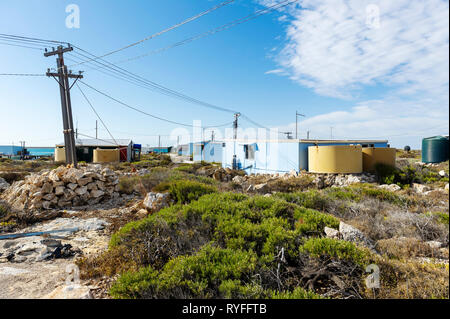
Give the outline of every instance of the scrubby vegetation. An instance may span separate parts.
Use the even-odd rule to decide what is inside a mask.
[[[413,202],[392,197],[384,191],[380,193],[372,191],[365,185],[339,189],[293,193],[280,193],[271,197],[255,196],[233,193],[217,193],[208,184],[202,186],[212,193],[188,200],[183,190],[179,198],[175,190],[172,196],[178,199],[176,204],[146,218],[126,225],[112,236],[109,250],[96,258],[83,260],[80,264],[85,277],[121,275],[109,292],[113,298],[316,298],[321,297],[348,298],[373,297],[373,292],[366,289],[364,283],[365,267],[372,263],[379,265],[383,271],[396,269],[397,273],[383,273],[384,297],[396,297],[404,294],[405,282],[429,276],[446,276],[445,269],[428,266],[420,267],[415,263],[400,266],[396,261],[408,256],[428,256],[434,253],[424,243],[416,247],[410,242],[401,247],[382,240],[377,245],[380,255],[346,241],[324,238],[324,227],[338,228],[339,220],[327,212],[336,201],[349,201],[355,203],[367,201],[385,201],[390,205],[413,205]],[[428,289],[437,297],[448,297],[448,285],[441,280],[435,284],[428,283]],[[199,182],[175,182],[158,186],[164,189],[184,187],[192,183],[198,186]],[[420,296],[419,286],[409,288],[408,296]]]
[[[409,186],[413,183],[430,184],[437,182],[448,182],[448,177],[443,177],[438,174],[439,170],[444,170],[448,174],[448,161],[445,163],[441,163],[438,167],[432,168],[409,164],[402,166],[394,167],[383,164],[376,164],[375,169],[379,182],[383,184],[396,184],[402,187]]]
[[[168,183],[175,181],[187,180],[196,181],[208,185],[213,185],[218,184],[212,179],[177,170],[173,170],[165,167],[156,167],[149,171],[149,173],[143,176],[126,176],[121,178],[119,184],[119,191],[125,193],[130,194],[134,192],[145,194],[148,192],[153,190],[158,184],[162,190],[163,186],[162,183],[170,184]]]
[[[213,175],[219,166],[208,163],[182,164],[173,163],[166,155],[145,155],[140,162],[113,164],[111,168],[127,173],[119,180],[119,190],[129,202],[118,226],[113,228],[108,250],[98,255],[87,256],[77,261],[84,279],[117,278],[109,290],[109,296],[115,298],[273,298],[277,299],[354,298],[449,298],[448,264],[442,262],[448,258],[449,226],[448,193],[433,193],[426,196],[419,195],[413,190],[412,183],[420,183],[442,187],[449,179],[438,172],[443,169],[448,175],[448,162],[441,165],[425,167],[413,164],[414,157],[409,158],[396,168],[380,165],[376,168],[379,184],[398,184],[402,189],[394,192],[374,184],[356,184],[345,187],[328,187],[320,190],[313,181],[315,176],[304,174],[298,177],[279,178],[251,176],[243,183],[237,178],[234,183],[231,178],[243,172],[229,172],[226,179]],[[338,237],[326,238],[325,227],[339,229],[341,220],[357,228],[375,244],[370,249]],[[18,224],[27,224],[29,218],[43,218],[15,212],[0,202],[0,231],[13,229]],[[149,191],[168,193],[171,205],[157,212],[144,210],[141,216],[143,198]],[[367,276],[366,267],[374,263],[380,269],[381,285],[380,289],[367,289],[365,282]],[[7,182],[21,179],[26,170],[14,170],[11,161],[3,161],[0,165],[6,165]],[[249,185],[264,184],[264,191],[248,190]],[[430,245],[427,241],[439,241],[443,247]],[[29,169],[40,169],[35,165],[27,164]]]

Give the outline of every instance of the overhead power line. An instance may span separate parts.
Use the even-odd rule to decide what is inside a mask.
[[[4,45],[18,47],[26,48],[31,49],[44,51],[45,50],[41,47],[36,47],[28,46],[12,43],[0,42],[0,45]]]
[[[286,0],[279,3],[272,5],[241,18],[235,20],[223,25],[200,34],[159,49],[153,50],[145,54],[140,55],[119,61],[115,62],[117,64],[124,63],[135,60],[143,58],[154,54],[163,52],[168,50],[182,45],[187,44],[200,39],[226,30],[257,18],[261,16],[282,8],[299,1],[300,0]]]
[[[83,91],[78,84],[77,82],[76,85],[79,90],[91,108],[95,114],[107,131],[110,136],[114,141],[117,145],[117,143],[116,139],[115,139],[106,125],[92,104]]]
[[[34,77],[47,76],[44,74],[18,74],[4,73],[0,73],[0,76],[27,76]]]
[[[174,121],[157,116],[141,110],[141,109],[135,107],[121,101],[115,98],[110,95],[99,90],[86,83],[83,81],[79,80],[79,82],[91,89],[104,96],[128,108],[140,113],[156,119],[173,124],[188,127],[198,127],[193,125]],[[197,126],[201,129],[203,127]],[[217,127],[215,126],[209,126],[212,127]]]
[[[159,93],[179,99],[183,100],[190,103],[199,105],[213,109],[226,112],[232,113],[236,113],[236,111],[218,106],[213,104],[202,101],[166,87],[153,81],[147,79],[141,76],[135,74],[127,70],[105,60],[103,59],[99,59],[105,63],[97,61],[91,61],[98,64],[99,64],[101,69],[109,69],[107,70],[113,72],[117,75],[124,77],[129,80],[137,82],[153,90],[157,90]],[[76,46],[72,46],[89,55],[96,56],[83,49]],[[76,53],[85,57],[87,56],[83,54]]]
[[[106,57],[116,53],[137,45],[149,40],[166,33],[179,27],[183,25],[193,21],[205,15],[233,2],[235,0],[228,0],[223,2],[209,9],[198,14],[172,26],[154,34],[141,40],[128,45],[95,58],[91,59],[91,61]],[[81,63],[69,66],[71,67],[83,64],[90,61],[86,61]]]

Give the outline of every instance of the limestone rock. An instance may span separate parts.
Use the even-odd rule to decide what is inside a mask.
[[[55,188],[55,193],[53,193],[57,196],[63,195],[64,193],[65,188],[63,186],[59,186]]]
[[[424,194],[426,192],[431,190],[430,187],[427,186],[422,184],[414,183],[412,185],[413,190],[417,193],[420,194]]]
[[[105,193],[103,191],[99,190],[92,190],[90,193],[91,197],[96,198],[98,198],[104,195]]]
[[[361,231],[352,226],[345,223],[341,221],[339,227],[339,232],[341,235],[343,240],[358,243],[362,245],[371,248],[375,247],[371,240],[366,237]]]
[[[340,235],[339,231],[332,228],[326,227],[325,226],[324,230],[326,237],[335,239],[339,239]]]
[[[143,202],[144,207],[153,212],[156,212],[170,205],[170,203],[169,194],[165,193],[159,193],[149,192],[146,196]]]
[[[431,247],[429,248],[436,249],[440,249],[442,247],[442,243],[438,241],[428,241],[424,243]]]
[[[254,190],[260,193],[267,193],[269,190],[268,184],[266,183],[261,183],[263,184],[259,184],[254,186]]]
[[[74,285],[69,285],[61,286],[57,288],[49,294],[44,297],[44,299],[91,299],[93,298],[89,287],[80,285]]]
[[[401,190],[401,187],[395,184],[391,184],[387,185],[388,184],[382,184],[384,185],[380,185],[377,187],[393,192]]]

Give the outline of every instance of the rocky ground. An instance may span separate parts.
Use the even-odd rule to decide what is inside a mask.
[[[150,173],[151,168],[133,168],[126,171],[113,169],[99,165],[85,165],[77,169],[61,166],[55,169],[45,169],[39,172],[31,172],[17,181],[8,181],[0,177],[0,216],[5,215],[4,221],[0,225],[0,298],[108,298],[107,289],[114,278],[100,278],[88,280],[79,279],[79,271],[75,263],[79,259],[97,255],[107,249],[111,234],[130,221],[140,219],[171,204],[171,200],[165,193],[149,192],[145,197],[136,192],[128,193],[120,192],[119,181],[121,177],[145,176]],[[395,184],[377,184],[377,177],[372,174],[313,174],[292,172],[288,174],[256,175],[248,176],[236,171],[206,165],[196,169],[195,174],[222,183],[227,189],[250,194],[258,194],[270,196],[279,191],[286,192],[311,188],[320,190],[363,183],[373,184],[377,187],[392,192],[406,193],[402,188]],[[353,225],[341,222],[339,229],[325,228],[326,236],[354,242],[375,250],[375,241]],[[416,257],[428,263],[433,262],[437,259],[439,263],[448,265],[448,235],[447,242],[426,239],[422,242],[431,250],[429,255],[437,258]],[[437,198],[448,197],[448,183],[443,186],[435,186],[413,183],[409,192],[420,196]],[[5,239],[1,235],[43,232],[35,236]],[[438,199],[436,206],[445,209],[448,217],[448,198],[445,200]],[[438,173],[448,181],[448,175],[444,170]],[[29,220],[30,215],[43,217]],[[393,213],[389,212],[389,218],[396,218]],[[26,213],[28,219],[19,216]],[[405,237],[400,237],[395,240],[402,241]]]

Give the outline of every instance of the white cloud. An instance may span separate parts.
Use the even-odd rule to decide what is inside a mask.
[[[366,85],[382,84],[395,87],[399,93],[406,94],[425,92],[438,94],[447,90],[449,79],[448,72],[442,72],[449,67],[449,47],[448,43],[449,33],[449,8],[448,1],[436,0],[425,1],[415,0],[380,1],[342,0],[305,0],[301,2],[301,9],[291,10],[292,19],[287,31],[287,43],[278,58],[278,62],[290,75],[293,80],[313,89],[320,94],[341,97],[348,97],[356,90]],[[380,9],[380,25],[377,29],[367,24],[366,7],[372,3]]]
[[[306,131],[310,130],[310,137],[318,139],[330,139],[331,131],[330,127],[333,127],[333,138],[342,139],[388,139],[394,147],[399,147],[408,144],[416,148],[420,148],[421,137],[435,135],[448,134],[449,128],[448,118],[449,114],[448,108],[441,108],[436,101],[426,99],[419,101],[407,101],[392,98],[387,100],[374,100],[359,103],[348,110],[317,115],[299,122],[300,131],[299,137],[306,138]],[[281,127],[279,131],[290,131],[295,132],[295,122],[285,127]]]
[[[279,68],[265,73],[287,76],[301,85],[310,88],[320,95],[349,99],[357,98],[363,89],[372,87],[379,91],[379,100],[363,101],[333,112],[312,117],[301,122],[302,138],[306,135],[305,130],[310,129],[313,138],[329,138],[332,125],[334,138],[386,138],[398,146],[407,143],[420,148],[420,137],[437,134],[448,134],[449,71],[449,2],[441,0],[422,1],[418,0],[301,0],[298,5],[282,11],[283,15],[289,14],[289,19],[284,19],[286,26],[286,43],[276,59]],[[295,131],[295,123],[280,129]],[[275,2],[271,0],[260,0],[261,4],[267,5]],[[374,10],[379,12],[379,19],[373,16]]]

